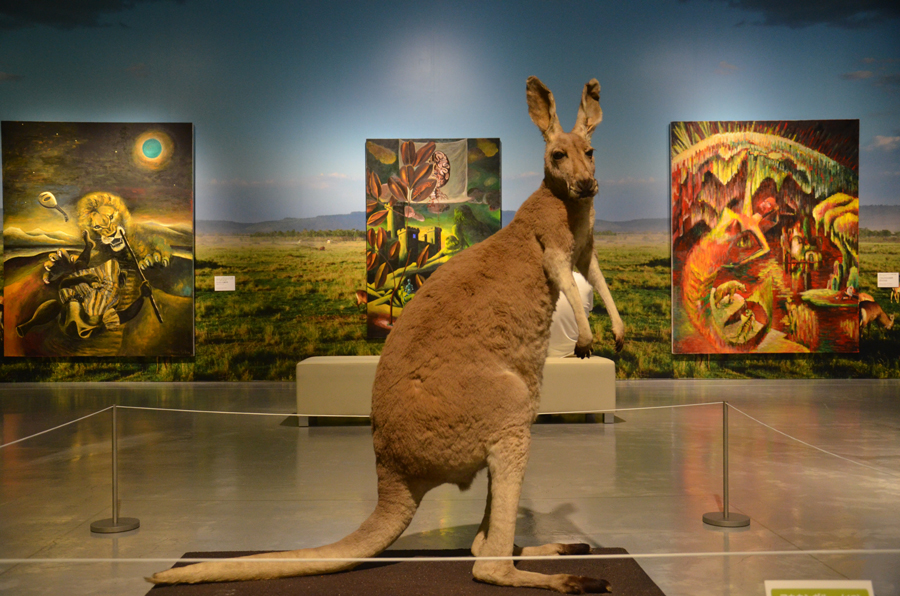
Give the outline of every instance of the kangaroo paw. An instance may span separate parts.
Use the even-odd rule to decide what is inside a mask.
[[[573,543],[569,544],[560,544],[559,555],[575,555],[590,554],[591,548],[590,544],[580,543]]]
[[[564,593],[579,594],[597,594],[612,593],[612,589],[610,583],[606,580],[580,576],[570,576],[565,587],[571,589]]]

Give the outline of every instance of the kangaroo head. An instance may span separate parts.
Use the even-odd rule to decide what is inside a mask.
[[[541,131],[546,143],[544,162],[545,185],[558,197],[564,200],[590,200],[599,190],[594,175],[593,149],[590,142],[593,131],[602,119],[602,111],[599,104],[600,85],[596,79],[589,81],[584,88],[575,125],[571,132],[565,134],[559,122],[552,93],[538,78],[532,76],[527,79],[527,100],[530,117]]]

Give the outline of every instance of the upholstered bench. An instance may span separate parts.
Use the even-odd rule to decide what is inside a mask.
[[[371,392],[379,356],[323,356],[308,358],[298,363],[296,369],[297,412],[300,426],[308,426],[310,417],[368,417],[371,410]],[[539,414],[597,413],[606,411],[604,421],[611,422],[614,418],[610,411],[615,409],[615,366],[611,360],[595,356],[584,360],[573,358],[548,358],[545,367]]]

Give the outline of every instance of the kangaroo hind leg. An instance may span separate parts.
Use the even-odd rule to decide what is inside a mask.
[[[529,432],[527,428],[518,433],[509,435],[491,449],[488,459],[490,479],[488,510],[472,548],[476,556],[493,557],[509,556],[513,554],[516,517],[530,440]],[[550,575],[520,570],[515,567],[512,561],[476,561],[473,571],[475,579],[488,583],[505,586],[542,588],[564,593],[610,593],[609,583],[603,580],[565,574]]]
[[[591,548],[589,544],[583,543],[549,543],[544,545],[523,547],[513,544],[513,556],[540,556],[589,554]],[[486,541],[490,522],[491,495],[491,482],[490,473],[488,473],[488,493],[485,513],[472,546],[471,551],[474,556],[482,555],[482,549]]]

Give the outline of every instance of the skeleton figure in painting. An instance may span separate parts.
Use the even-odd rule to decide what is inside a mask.
[[[431,158],[433,165],[433,171],[432,176],[435,180],[435,188],[430,197],[429,210],[434,213],[440,213],[446,210],[448,206],[440,202],[446,199],[446,195],[441,188],[446,185],[450,178],[451,166],[448,156],[443,151],[435,151]]]
[[[62,334],[73,338],[87,339],[103,331],[114,331],[139,313],[145,300],[151,296],[151,289],[148,283],[134,275],[134,259],[142,270],[154,265],[167,265],[172,252],[164,240],[134,228],[129,211],[120,197],[106,192],[93,192],[80,199],[77,205],[77,220],[82,230],[84,248],[79,255],[70,254],[66,249],[60,249],[50,254],[44,265],[43,284],[56,286],[57,296],[40,304],[29,319],[16,326],[18,337],[23,337],[34,328],[57,320]],[[135,252],[135,259],[125,252],[129,242]]]

